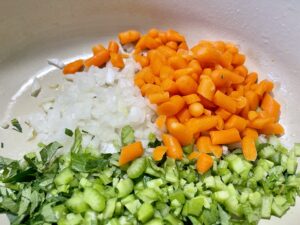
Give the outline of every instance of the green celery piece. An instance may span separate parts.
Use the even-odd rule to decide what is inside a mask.
[[[96,190],[92,188],[88,187],[84,189],[84,193],[83,194],[84,200],[90,207],[92,209],[97,212],[102,212],[105,208],[105,203],[106,201],[104,197]]]
[[[193,151],[194,147],[194,144],[191,144],[183,147],[183,151],[187,154],[189,154]]]
[[[227,200],[230,196],[229,192],[225,190],[221,191],[214,192],[213,196],[216,201],[220,203],[222,203]]]
[[[242,158],[237,157],[236,158],[231,160],[229,163],[229,168],[231,169],[238,174],[241,174],[245,169],[245,165],[244,160],[240,159]]]
[[[128,125],[127,125],[123,127],[121,131],[121,141],[123,146],[125,146],[134,142],[135,140],[134,131],[132,127]]]
[[[215,184],[216,186],[215,181],[215,180],[213,176],[208,176],[204,178],[203,183],[205,184],[206,188],[211,189],[211,188],[215,188]]]
[[[270,144],[276,148],[280,146],[281,144],[279,138],[275,136],[271,136],[270,138],[269,136],[268,143]]]
[[[181,221],[173,215],[172,214],[168,214],[165,218],[164,216],[164,220],[166,221],[171,225],[184,225],[182,221]]]
[[[189,200],[185,203],[187,208],[186,211],[187,209],[187,215],[190,215],[199,216],[202,211],[202,210],[204,203],[204,197],[202,196],[199,196],[195,197],[193,199]]]
[[[275,201],[273,201],[271,209],[272,215],[279,217],[282,217],[290,207],[291,206],[287,203],[285,203],[285,204],[281,206],[277,205]]]
[[[153,217],[154,213],[154,210],[153,206],[149,203],[143,203],[139,209],[138,210],[137,214],[138,220],[142,222],[143,223],[147,222],[149,220]]]
[[[267,173],[267,171],[261,166],[257,166],[254,168],[254,172],[253,177],[256,181],[260,181],[262,179],[266,177]]]
[[[147,159],[143,157],[135,160],[131,163],[127,170],[128,177],[132,179],[138,178],[139,177],[143,174],[146,169],[147,164],[146,160]]]
[[[124,207],[122,203],[120,202],[116,202],[115,210],[114,215],[117,216],[121,216],[122,215],[124,211]]]
[[[151,203],[157,201],[160,197],[156,191],[154,189],[150,188],[144,188],[146,189],[137,192],[136,195],[138,198],[144,202]]]
[[[255,207],[257,207],[261,206],[262,202],[262,197],[260,193],[258,192],[253,192],[255,193],[250,193],[249,196],[249,200],[252,206],[253,205]]]
[[[225,207],[227,210],[229,212],[236,216],[241,216],[241,206],[238,201],[236,196],[234,195],[230,196],[224,203]]]
[[[84,221],[85,223],[83,224],[88,225],[96,225],[98,224],[97,217],[97,213],[93,211],[90,210],[86,212],[84,216]]]
[[[285,204],[286,202],[287,204],[287,199],[284,197],[286,196],[278,195],[274,197],[274,203],[278,205],[279,206],[281,206]]]
[[[154,218],[156,219],[153,219],[146,223],[145,225],[164,225],[164,224],[163,220],[159,218]]]
[[[265,219],[269,219],[271,217],[271,213],[273,200],[273,196],[269,195],[271,196],[264,196],[263,195],[262,200],[261,217]]]
[[[297,160],[295,154],[295,153],[292,149],[289,153],[287,161],[287,170],[288,174],[295,174],[297,167]]]
[[[227,169],[226,173],[223,175],[222,175],[221,179],[222,177],[222,181],[226,184],[229,183],[232,179],[232,173]]]
[[[62,185],[68,184],[73,181],[74,177],[74,174],[70,168],[66,168],[64,169],[55,177],[54,182],[57,186]]]
[[[147,187],[155,189],[157,188],[158,189],[166,183],[162,180],[164,179],[158,178],[157,179],[153,179],[149,181],[146,183]]]
[[[247,202],[243,204],[242,203],[242,207],[243,213],[246,218],[248,223],[251,224],[257,224],[260,219],[260,213],[257,209],[253,209],[250,204],[251,203]]]
[[[135,200],[136,199],[134,194],[132,194],[127,196],[121,200],[121,203],[124,205]]]
[[[292,149],[295,153],[296,157],[300,157],[300,143],[295,143]]]
[[[82,224],[83,219],[81,215],[80,214],[76,214],[70,213],[64,218],[62,218],[58,221],[58,225],[77,225]]]
[[[72,212],[77,213],[82,213],[86,211],[87,211],[88,207],[89,206],[85,203],[83,193],[79,192],[77,192],[73,194],[71,198],[66,201],[66,205]]]
[[[219,214],[217,206],[214,202],[213,204],[212,204],[210,209],[204,209],[204,210],[201,216],[200,215],[200,220],[203,224],[207,225],[216,224],[216,222],[217,222],[219,218]]]
[[[115,198],[110,198],[112,199],[108,199],[106,203],[106,207],[103,213],[103,215],[104,219],[108,219],[112,218],[113,215],[115,210],[116,204],[117,199]]]
[[[272,157],[276,152],[273,146],[267,146],[265,147],[261,150],[260,150],[258,154],[260,158],[264,158],[267,159]]]
[[[129,178],[124,179],[120,180],[118,184],[117,183],[116,187],[118,191],[118,197],[121,198],[125,197],[131,193],[133,191],[134,185],[133,181]]]
[[[186,185],[185,184],[183,191],[185,195],[188,199],[192,199],[195,195],[197,192],[197,187],[195,187],[194,183],[190,183]]]
[[[185,196],[183,191],[179,190],[178,190],[174,192],[169,195],[169,198],[172,202],[172,200],[176,200],[181,204],[183,205],[185,202],[186,201]]]
[[[125,206],[127,209],[131,214],[135,214],[141,206],[141,204],[139,200],[137,198],[136,200],[126,203]]]
[[[197,221],[199,220],[195,217],[193,216],[188,216],[188,217],[190,221],[193,225],[201,225],[203,224],[199,222],[201,221]]]
[[[53,209],[54,213],[56,217],[57,218],[59,219],[65,217],[67,212],[67,209],[65,205],[63,204],[59,204],[61,205],[54,206]]]
[[[221,225],[230,225],[230,215],[219,205],[218,204],[218,208],[220,220]]]

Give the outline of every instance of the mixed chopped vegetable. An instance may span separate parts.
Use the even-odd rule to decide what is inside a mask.
[[[274,85],[272,81],[266,80],[258,81],[258,74],[254,72],[248,72],[247,66],[244,65],[246,58],[234,44],[221,41],[201,41],[193,47],[189,48],[183,35],[173,30],[162,31],[155,29],[151,29],[144,35],[138,31],[132,30],[122,32],[118,35],[119,41],[122,46],[130,44],[134,46],[133,50],[130,54],[141,66],[141,70],[136,73],[134,80],[135,85],[140,88],[141,94],[147,98],[151,103],[157,105],[157,110],[158,117],[156,121],[157,126],[164,132],[163,142],[166,147],[166,152],[161,149],[154,152],[159,159],[163,153],[174,159],[182,159],[183,148],[192,144],[196,143],[198,153],[193,153],[193,157],[201,157],[199,171],[202,173],[209,170],[212,165],[212,155],[218,158],[222,157],[222,145],[237,143],[241,143],[243,154],[246,160],[255,161],[257,157],[255,142],[259,134],[272,135],[284,135],[284,129],[279,123],[280,105],[271,95]],[[114,67],[122,69],[124,65],[123,58],[129,57],[120,51],[118,43],[110,40],[107,50],[103,45],[98,45],[93,48],[93,56],[85,60],[78,60],[67,65],[64,69],[65,74],[79,72],[92,66],[103,66],[110,61]]]
[[[69,153],[65,155],[58,155],[57,151],[62,147],[59,143],[55,142],[43,147],[39,153],[29,153],[24,156],[24,160],[18,161],[0,157],[1,179],[0,191],[1,195],[0,206],[1,212],[7,213],[12,224],[57,224],[61,225],[98,224],[109,224],[113,225],[130,224],[146,224],[151,225],[168,224],[172,225],[185,224],[220,224],[224,225],[235,224],[257,224],[260,219],[269,219],[272,215],[280,217],[291,207],[295,205],[295,197],[300,194],[300,174],[296,174],[297,158],[300,154],[300,145],[296,144],[294,148],[289,151],[275,137],[271,137],[267,143],[256,143],[258,157],[255,163],[244,159],[241,149],[237,149],[230,154],[213,160],[206,159],[207,155],[202,153],[198,156],[197,169],[201,171],[202,164],[213,163],[212,169],[203,175],[199,174],[195,168],[194,159],[188,159],[184,153],[179,161],[160,153],[168,151],[165,146],[156,146],[154,156],[140,157],[123,166],[119,165],[119,154],[102,154],[91,148],[83,148],[81,144],[82,138],[81,132],[77,129],[74,133],[74,143]],[[130,127],[126,127],[123,132],[122,141],[128,140],[131,134]],[[133,138],[128,146],[137,143]]]

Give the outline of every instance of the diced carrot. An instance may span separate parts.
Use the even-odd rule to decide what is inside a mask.
[[[160,93],[156,93],[150,94],[147,96],[149,100],[152,104],[160,104],[169,100],[169,93],[167,92],[164,92]]]
[[[274,87],[274,86],[273,82],[266,80],[262,80],[258,85],[255,91],[258,95],[262,97],[265,93],[268,93],[272,91]]]
[[[169,92],[171,95],[178,94],[179,91],[175,82],[176,81],[174,81],[170,79],[166,79],[162,81],[161,86],[163,90]]]
[[[191,114],[193,117],[197,117],[201,116],[204,112],[204,108],[202,104],[198,102],[197,102],[190,104],[188,109],[189,109],[190,116]]]
[[[178,69],[182,69],[186,67],[187,67],[187,61],[182,57],[178,55],[173,55],[175,56],[171,56],[168,60],[168,65],[170,65],[173,69],[177,70]]]
[[[194,73],[194,69],[192,68],[186,67],[188,68],[186,68],[175,70],[174,75],[175,80],[176,80],[183,76],[190,76]]]
[[[104,46],[101,44],[99,44],[97,45],[92,48],[93,54],[94,55],[96,55],[101,52],[105,50],[106,50]]]
[[[157,49],[159,52],[167,57],[170,57],[176,55],[176,51],[173,49],[167,46],[161,45],[163,46],[159,46]]]
[[[135,61],[139,63],[142,67],[142,68],[148,66],[149,64],[149,59],[146,57],[138,54],[134,54],[134,57]]]
[[[177,42],[173,41],[170,41],[166,43],[166,47],[167,46],[175,50],[177,50],[178,46]]]
[[[153,151],[153,156],[152,156],[155,161],[159,161],[162,160],[163,156],[165,155],[167,151],[167,147],[165,146],[160,146],[156,147]]]
[[[225,124],[225,129],[235,128],[240,132],[241,132],[246,128],[247,124],[247,120],[241,117],[236,115],[232,115],[227,121]]]
[[[259,104],[259,98],[257,94],[253,91],[249,91],[251,90],[247,91],[246,90],[245,96],[249,104],[250,108],[250,110],[256,110]]]
[[[213,161],[212,157],[205,153],[200,153],[199,157],[198,158],[196,166],[197,170],[200,174],[203,174],[207,172],[213,165]]]
[[[121,69],[125,66],[123,59],[121,55],[117,53],[111,52],[110,55],[111,62],[113,66],[118,68]]]
[[[247,137],[251,137],[255,139],[259,138],[258,137],[258,134],[257,130],[250,128],[246,128],[242,133],[242,137],[249,136]]]
[[[118,38],[119,36],[120,43],[123,45],[130,43],[135,42],[139,40],[141,35],[140,32],[139,32],[135,30],[130,30],[123,32],[119,33]]]
[[[231,113],[222,108],[218,108],[215,112],[216,114],[222,117],[222,119],[226,121],[231,115]]]
[[[235,113],[236,111],[236,107],[237,103],[230,97],[224,94],[220,91],[218,90],[215,94],[213,100],[214,103],[218,106],[228,111],[228,112]]]
[[[257,157],[257,153],[255,143],[255,139],[253,137],[245,136],[242,140],[242,148],[243,154],[246,160],[253,161],[255,161]]]
[[[241,66],[237,66],[234,70],[234,72],[245,78],[248,74],[248,69],[243,65],[239,65]]]
[[[191,130],[194,134],[200,132],[208,131],[213,128],[217,126],[218,121],[216,116],[202,116],[198,118],[191,118],[187,123],[187,125]]]
[[[229,86],[232,84],[239,84],[243,83],[244,79],[243,77],[227,69],[217,69],[212,72],[211,77],[216,87],[220,87]]]
[[[245,80],[244,83],[247,84],[252,84],[256,83],[258,78],[258,74],[254,72],[252,73],[251,73],[247,75]]]
[[[255,111],[249,111],[248,114],[248,118],[251,122],[252,121],[258,117],[260,115]]]
[[[78,60],[77,60],[68,64],[64,67],[63,72],[65,74],[73,74],[80,71],[83,67],[84,65],[84,61],[80,59]]]
[[[108,51],[109,50],[104,50],[102,51],[101,51],[95,55],[90,58],[86,60],[85,60],[84,64],[86,67],[95,66],[99,67],[104,65],[105,63],[109,61],[110,57],[110,55]]]
[[[271,95],[267,94],[266,93],[263,99],[261,104],[261,108],[265,111],[269,113],[269,115],[273,117],[277,120],[278,120],[280,113],[280,105]]]
[[[118,43],[112,40],[109,42],[108,49],[108,50],[111,54],[113,52],[114,53],[118,53],[119,49],[119,47]]]
[[[174,71],[175,73],[174,68],[173,70],[170,66],[164,65],[160,68],[160,73],[159,75],[162,80],[169,79],[173,80],[174,76]]]
[[[164,115],[159,115],[156,120],[155,123],[157,127],[161,130],[164,129],[166,122],[167,117]]]
[[[236,128],[232,128],[230,129],[218,131],[210,131],[210,134],[212,142],[213,145],[224,144],[229,144],[237,142],[239,142],[241,139],[239,132]]]
[[[193,140],[193,134],[190,130],[189,127],[185,126],[185,125],[178,122],[174,122],[169,125],[171,126],[168,126],[168,130],[171,135],[177,139],[182,146],[185,146],[191,144]]]
[[[122,147],[120,156],[119,161],[119,165],[121,166],[126,164],[131,161],[132,161],[137,158],[143,155],[144,151],[142,145],[143,144],[139,141],[138,141],[136,142],[135,142],[126,146]]]
[[[191,49],[194,54],[195,58],[199,61],[201,65],[204,64],[220,64],[221,60],[221,55],[215,48],[203,46],[197,45]]]
[[[196,151],[194,151],[188,155],[188,159],[191,160],[198,159],[198,158],[200,154],[200,152]]]
[[[213,145],[212,144],[211,140],[209,136],[200,136],[197,140],[196,145],[199,152],[205,153],[209,153],[211,152],[211,148],[209,148]]]
[[[163,92],[162,88],[158,85],[152,84],[146,84],[141,87],[141,92],[143,96],[148,96],[150,94],[156,93]],[[142,76],[143,78],[143,73]]]
[[[196,93],[197,89],[197,83],[190,77],[186,75],[180,77],[176,80],[176,84],[179,91],[182,95],[187,95],[191,94]]]
[[[238,66],[244,64],[246,57],[245,59],[245,55],[237,53],[233,56],[232,63],[234,66]]]
[[[200,97],[196,94],[189,94],[191,95],[187,95],[183,96],[183,98],[187,105],[188,105],[192,104],[196,102],[200,102]]]
[[[166,38],[168,41],[183,42],[185,41],[184,37],[176,31],[172,30],[168,30],[166,33]]]
[[[283,135],[284,133],[285,132],[283,127],[278,123],[271,123],[269,124],[268,124],[261,129],[259,131],[264,134],[269,135]]]
[[[184,106],[184,101],[181,96],[177,95],[173,96],[172,96],[169,101],[165,102],[158,106],[157,111],[158,114],[161,115],[172,116],[177,114]]]
[[[212,101],[216,90],[216,88],[211,78],[207,76],[201,76],[199,85],[197,91],[198,95],[199,94],[210,101]]]
[[[248,127],[256,129],[262,129],[266,126],[274,122],[274,119],[270,117],[266,117],[268,118],[256,118],[255,120],[251,121],[249,121],[248,126]]]
[[[183,156],[183,151],[178,140],[174,137],[171,135],[167,134],[163,134],[162,137],[164,145],[167,147],[167,155],[168,157],[181,160]]]
[[[191,116],[188,109],[187,108],[183,108],[181,111],[176,114],[176,116],[181,123],[186,123],[191,117]]]
[[[217,145],[212,145],[210,148],[212,153],[213,153],[215,157],[220,158],[222,156],[223,152],[223,150],[221,146]]]
[[[191,68],[194,70],[192,71],[198,74],[201,74],[202,70],[202,69],[198,61],[194,59],[195,60],[191,60],[188,65],[190,69]]]

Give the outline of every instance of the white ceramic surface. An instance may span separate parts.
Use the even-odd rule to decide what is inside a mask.
[[[164,29],[171,28],[178,30],[187,36],[190,44],[195,44],[199,39],[226,40],[238,43],[243,51],[247,56],[247,63],[249,70],[258,72],[261,77],[267,77],[278,84],[274,94],[282,104],[282,123],[287,130],[283,140],[289,145],[300,139],[299,117],[300,111],[299,101],[300,97],[300,77],[298,73],[300,69],[300,22],[300,1],[241,1],[214,1],[210,0],[188,1],[143,1],[131,0],[127,1],[65,0],[12,0],[8,1],[0,0],[0,121],[5,121],[12,116],[16,116],[33,111],[34,100],[30,98],[26,88],[30,86],[33,77],[47,75],[44,82],[52,82],[58,75],[58,71],[53,71],[53,67],[47,65],[47,58],[58,58],[67,61],[89,53],[92,45],[101,42],[105,43],[112,37],[116,38],[117,33],[129,28],[133,28],[144,31],[152,27]],[[0,150],[1,155],[18,158],[22,153],[34,149],[34,143],[27,143],[25,137],[15,132],[9,132],[0,128],[0,141],[5,143],[5,148]],[[298,198],[297,206],[293,208],[281,219],[274,218],[270,221],[262,221],[261,224],[281,224],[298,225],[299,221],[297,213],[300,209],[300,202]],[[7,220],[2,216],[0,220],[1,225],[7,224]]]

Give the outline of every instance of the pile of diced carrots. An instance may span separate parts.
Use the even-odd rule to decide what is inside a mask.
[[[134,59],[141,65],[142,69],[136,73],[134,81],[141,91],[142,95],[149,99],[151,103],[156,104],[158,117],[156,121],[157,126],[165,133],[162,135],[163,145],[154,149],[153,156],[154,160],[161,160],[166,153],[168,157],[179,159],[183,157],[182,147],[195,144],[196,148],[187,158],[197,160],[196,167],[200,173],[204,173],[210,169],[213,164],[213,156],[218,158],[222,156],[222,145],[240,142],[244,156],[248,160],[254,161],[257,156],[255,142],[259,134],[274,135],[282,135],[284,131],[283,127],[278,123],[280,112],[280,105],[271,95],[274,85],[271,81],[265,80],[258,82],[258,73],[249,71],[244,64],[246,58],[234,44],[221,41],[201,41],[190,49],[187,44],[184,36],[174,30],[162,31],[155,29],[151,29],[144,35],[137,31],[131,30],[119,34],[119,40],[122,45],[135,44],[133,55]],[[111,59],[112,65],[120,69],[124,67],[123,57],[128,56],[118,53],[118,44],[112,40],[106,50],[101,44],[93,48],[94,55],[87,60],[75,61],[65,67],[64,73],[74,73],[92,65],[97,66],[102,66]]]

